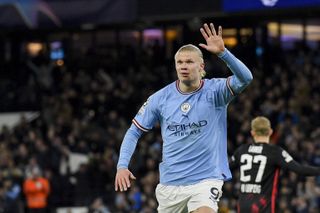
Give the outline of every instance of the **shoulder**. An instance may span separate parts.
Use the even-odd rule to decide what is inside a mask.
[[[161,89],[157,91],[151,95],[149,97],[147,101],[158,102],[164,99],[167,95],[172,93],[173,91],[174,93],[175,87],[175,82],[173,82],[169,84]]]
[[[48,181],[48,179],[41,177],[40,180],[41,182],[45,182],[46,184]]]
[[[205,83],[205,85],[204,83],[205,87],[216,88],[220,87],[224,85],[225,85],[227,78],[212,78],[210,79],[203,79]]]
[[[273,161],[278,162],[276,163],[282,162],[290,163],[293,159],[291,155],[284,149],[281,147],[277,145],[272,144],[268,144],[269,146],[269,155]]]
[[[283,154],[284,148],[283,150],[280,146],[273,144],[264,144],[264,149],[265,154],[270,156],[277,157],[282,156]]]
[[[24,179],[24,184],[27,185],[33,184],[33,181],[30,179],[26,179],[25,181]]]
[[[250,145],[251,144],[243,144],[239,146],[236,150],[234,155],[239,155],[243,154],[247,152],[248,148]]]
[[[176,82],[173,82],[169,84],[157,91],[152,95],[149,97],[153,96],[151,97],[160,97],[172,92],[174,92],[176,89]]]
[[[282,151],[283,149],[279,146],[275,144],[273,144],[267,143],[269,144],[264,144],[264,147],[266,147],[266,149],[273,151]]]
[[[211,84],[224,83],[225,82],[227,78],[213,78],[209,79],[202,79],[206,82],[204,83]]]

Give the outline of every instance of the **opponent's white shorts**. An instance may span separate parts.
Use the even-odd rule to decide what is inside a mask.
[[[170,186],[158,184],[156,188],[156,197],[159,203],[158,210],[159,213],[180,213],[191,212],[201,207],[208,207],[212,208],[216,212],[218,212],[218,203],[219,199],[222,195],[222,187],[224,182],[221,180],[206,180],[199,183],[191,185],[183,186]]]

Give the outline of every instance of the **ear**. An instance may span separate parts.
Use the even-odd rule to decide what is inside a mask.
[[[201,64],[200,62],[200,67],[199,72],[200,73],[202,78],[206,75],[202,76],[202,73],[206,71],[204,69],[205,65],[203,61]]]
[[[202,69],[203,71],[205,67],[205,63],[203,61],[200,65],[200,66]]]
[[[273,129],[271,128],[270,128],[269,134],[269,138],[273,133]]]
[[[256,134],[255,133],[252,129],[250,132],[252,137],[255,137]]]

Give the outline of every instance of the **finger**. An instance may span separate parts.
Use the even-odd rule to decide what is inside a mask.
[[[116,177],[115,184],[115,191],[118,191],[118,181]]]
[[[208,38],[208,36],[203,28],[200,28],[200,31],[206,41]]]
[[[119,178],[118,180],[118,184],[117,184],[120,191],[122,192],[124,188],[122,183],[122,179]]]
[[[223,27],[219,26],[218,31],[218,36],[222,37],[222,28]]]
[[[131,184],[130,183],[129,177],[127,178],[125,178],[125,186],[128,188],[130,188]]]
[[[118,179],[117,187],[119,191],[123,191],[122,186],[121,179]]]
[[[126,189],[125,185],[125,181],[122,179],[121,178],[119,185],[120,190],[121,192],[125,191],[125,187]]]
[[[214,24],[212,23],[210,23],[210,27],[213,35],[216,35],[216,30],[215,32]]]
[[[204,24],[204,28],[206,32],[209,37],[212,35],[212,32],[207,24]]]
[[[200,43],[199,46],[205,49],[207,49],[207,45],[206,45],[202,43]]]
[[[136,180],[136,178],[131,172],[130,177],[131,179]]]

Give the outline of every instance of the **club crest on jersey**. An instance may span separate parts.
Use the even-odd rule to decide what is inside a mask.
[[[141,106],[141,107],[138,112],[138,114],[142,115],[143,114],[144,114],[146,106],[148,105],[149,99]]]
[[[190,104],[186,102],[187,103],[183,103],[181,106],[181,111],[185,113],[186,113],[190,110],[191,106]]]

